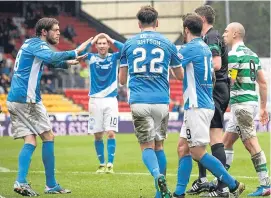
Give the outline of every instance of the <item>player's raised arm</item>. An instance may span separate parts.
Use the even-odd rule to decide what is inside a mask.
[[[31,47],[33,48],[33,55],[37,57],[39,59],[47,63],[54,64],[65,60],[74,59],[77,57],[77,53],[75,50],[60,52],[55,52],[44,42],[40,42]]]
[[[69,60],[77,59],[79,62],[84,56],[77,56],[83,51],[84,51],[88,44],[91,42],[92,38],[90,38],[79,46],[77,49],[69,51],[59,52],[55,52],[44,42],[40,42],[34,45],[33,48],[33,55],[40,59],[41,60],[45,61],[46,63],[55,64],[56,64],[62,61]]]
[[[117,47],[119,51],[121,51],[124,45],[124,44],[114,39],[113,39],[108,35],[104,33],[101,33],[101,35],[102,35],[112,44],[116,46],[114,47]]]
[[[83,54],[85,55],[78,56],[76,59],[70,60],[62,61],[58,63],[54,64],[47,64],[48,67],[55,68],[68,69],[70,66],[79,64],[79,63],[81,60],[86,58],[87,56],[87,54]]]

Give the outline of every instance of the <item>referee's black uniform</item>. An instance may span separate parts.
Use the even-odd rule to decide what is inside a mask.
[[[215,84],[213,92],[213,97],[215,105],[215,113],[213,118],[211,122],[210,128],[223,128],[224,118],[224,114],[227,108],[229,102],[230,96],[230,82],[228,76],[228,52],[223,40],[218,31],[213,29],[214,28],[210,28],[207,32],[203,39],[204,41],[209,47],[212,53],[212,56],[221,56],[222,63],[221,68],[220,70],[215,72],[216,81]]]

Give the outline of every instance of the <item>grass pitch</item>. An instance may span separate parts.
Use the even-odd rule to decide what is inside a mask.
[[[87,198],[153,198],[155,193],[153,179],[148,173],[141,159],[141,154],[140,149],[134,134],[117,134],[117,146],[114,167],[116,174],[112,175],[104,174],[100,175],[94,174],[99,164],[95,153],[93,136],[59,136],[55,138],[56,176],[58,182],[64,187],[72,190],[72,194],[62,195],[45,195],[43,192],[45,185],[45,178],[43,166],[41,158],[41,140],[33,156],[28,179],[31,183],[33,188],[43,197]],[[17,164],[17,158],[23,143],[21,140],[14,140],[10,137],[4,137],[0,139],[0,197],[13,198],[22,197],[13,192],[13,184],[16,178]],[[257,175],[255,171],[248,153],[239,139],[234,148],[235,150],[234,160],[230,172],[234,177],[246,184],[246,190],[242,196],[245,197],[249,193],[255,190],[258,185]],[[176,150],[178,139],[178,134],[170,134],[165,145],[165,150],[167,157],[168,164],[167,175],[168,184],[173,193],[176,183],[176,176],[178,160]],[[267,158],[268,164],[270,164],[270,133],[258,133],[259,140]],[[198,170],[195,162],[190,181],[189,188],[196,177]],[[211,174],[208,174],[211,180]],[[106,148],[106,140],[105,142],[105,150]]]

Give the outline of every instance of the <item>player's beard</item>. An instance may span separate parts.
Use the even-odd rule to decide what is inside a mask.
[[[58,44],[58,41],[53,39],[48,35],[46,38],[47,42],[51,44],[51,45],[55,45]]]

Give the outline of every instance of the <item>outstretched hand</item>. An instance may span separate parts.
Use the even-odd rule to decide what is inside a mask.
[[[263,109],[260,109],[260,118],[259,119],[262,125],[266,125],[269,119],[268,113],[266,109],[267,108]]]
[[[87,57],[87,54],[83,54],[85,55],[78,56],[76,59],[72,60],[67,60],[66,62],[69,66],[74,65],[80,64],[78,63]]]
[[[88,54],[87,53],[83,55],[77,57],[76,60],[80,62],[80,61],[84,60],[87,56]]]
[[[90,38],[86,41],[81,44],[76,50],[77,52],[77,54],[79,54],[84,51],[91,42],[92,42],[93,38],[92,36],[91,38]]]

